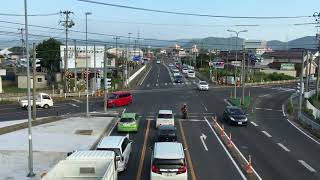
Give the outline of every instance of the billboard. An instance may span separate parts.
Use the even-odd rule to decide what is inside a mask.
[[[213,68],[220,69],[224,69],[224,62],[222,61],[211,61],[210,63],[209,61],[209,66],[212,66]]]

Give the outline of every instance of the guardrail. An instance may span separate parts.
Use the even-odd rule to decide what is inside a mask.
[[[252,166],[252,161],[251,156],[250,154],[247,160],[237,147],[232,140],[231,132],[228,137],[228,135],[225,131],[223,126],[220,126],[218,122],[216,117],[212,117],[213,121],[213,123],[211,124],[213,128],[219,136],[219,137],[226,146],[228,150],[232,155],[239,163],[241,168],[242,168],[242,171],[246,172],[247,178],[251,180],[262,180],[262,179]]]
[[[281,84],[290,83],[297,82],[300,80],[285,80],[281,81],[271,81],[263,82],[249,83],[245,83],[246,86],[261,85],[276,84]]]
[[[299,119],[303,121],[304,123],[308,124],[311,128],[316,130],[320,130],[320,124],[319,124],[315,122],[311,119],[309,118],[302,112],[299,117]]]

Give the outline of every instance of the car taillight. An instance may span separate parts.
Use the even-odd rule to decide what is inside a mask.
[[[185,173],[187,168],[186,169],[186,165],[183,166],[178,168],[178,170],[177,174]]]
[[[154,165],[152,165],[152,172],[154,173],[161,174],[160,171],[161,170]]]

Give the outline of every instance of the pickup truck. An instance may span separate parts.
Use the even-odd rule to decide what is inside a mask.
[[[43,93],[39,93],[36,97],[36,106],[39,107],[47,109],[48,108],[53,106],[53,101],[51,97],[47,94]],[[27,98],[21,98],[19,101],[19,103],[20,107],[25,108],[29,107],[28,106],[28,102]],[[31,99],[31,106],[33,106],[32,96]]]

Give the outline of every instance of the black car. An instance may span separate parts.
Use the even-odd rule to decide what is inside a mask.
[[[237,125],[247,125],[248,120],[246,115],[241,108],[233,106],[227,106],[223,113],[223,118],[227,123]]]
[[[175,83],[183,83],[183,77],[180,75],[176,76],[175,77]]]
[[[177,141],[176,128],[174,126],[170,125],[161,125],[158,130],[158,142],[175,142]]]

